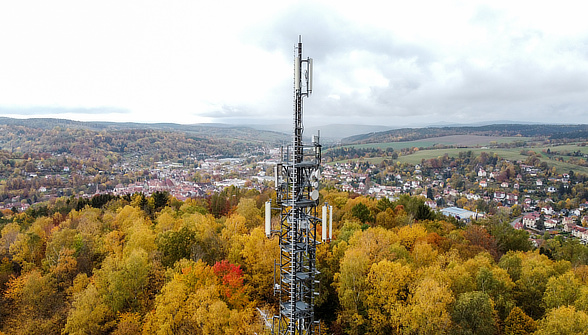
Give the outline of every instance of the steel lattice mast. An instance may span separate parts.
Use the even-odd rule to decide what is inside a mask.
[[[303,99],[312,93],[312,58],[302,59],[302,44],[300,36],[295,51],[293,133],[292,145],[282,155],[282,162],[276,166],[276,182],[277,202],[280,208],[280,227],[278,231],[280,248],[279,270],[273,292],[279,296],[280,314],[274,319],[273,334],[303,335],[315,333],[314,307],[315,287],[318,283],[315,279],[318,272],[316,268],[316,253],[317,239],[317,225],[322,223],[317,214],[318,197],[318,182],[321,159],[321,147],[318,136],[313,136],[312,146],[304,146],[302,141],[303,129],[302,116]]]

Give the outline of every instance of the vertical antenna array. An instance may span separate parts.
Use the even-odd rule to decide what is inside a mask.
[[[319,202],[318,183],[320,176],[321,148],[319,135],[313,136],[312,145],[303,146],[303,127],[302,116],[303,99],[312,93],[312,58],[303,59],[301,36],[295,48],[293,134],[292,143],[282,155],[281,162],[276,165],[275,180],[278,206],[280,211],[280,227],[275,232],[279,235],[280,258],[276,263],[276,272],[274,280],[274,294],[278,295],[280,313],[274,317],[272,333],[282,335],[305,335],[314,334],[318,323],[314,318],[314,306],[316,278],[317,273],[316,262],[317,230],[317,226],[322,222],[318,217],[317,207]],[[266,233],[271,233],[266,223]]]

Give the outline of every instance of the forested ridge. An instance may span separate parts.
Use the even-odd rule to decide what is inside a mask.
[[[21,120],[0,118],[0,208],[20,207],[21,202],[31,204],[44,201],[49,197],[66,195],[93,194],[97,192],[112,192],[117,185],[127,185],[153,178],[155,169],[161,168],[159,162],[180,164],[194,176],[194,169],[208,159],[218,159],[228,157],[240,157],[254,161],[268,152],[267,145],[284,135],[242,128],[227,128],[198,126],[132,124],[125,129],[126,124],[92,123],[50,119]],[[212,179],[210,175],[203,179],[187,175],[187,179],[206,180]]]
[[[5,334],[259,334],[267,333],[257,308],[271,314],[276,312],[276,298],[273,294],[274,259],[279,257],[277,238],[266,238],[262,226],[263,202],[276,197],[273,191],[260,192],[232,187],[210,197],[180,201],[163,193],[117,197],[112,196],[89,200],[65,197],[54,200],[40,210],[30,209],[23,213],[3,212],[0,242],[0,330]],[[551,239],[539,250],[533,250],[527,232],[512,229],[508,213],[498,213],[491,218],[465,225],[431,211],[421,198],[404,196],[393,202],[328,189],[321,191],[321,200],[334,206],[334,240],[319,246],[317,252],[320,285],[315,310],[324,334],[576,334],[585,332],[588,321],[588,248],[571,240]]]
[[[507,136],[536,137],[556,139],[578,139],[585,138],[588,133],[588,125],[579,124],[575,125],[520,124],[492,124],[494,125],[478,126],[442,127],[412,128],[405,128],[352,136],[342,139],[341,143],[348,144],[379,143],[410,141],[435,137],[457,135]]]
[[[147,160],[151,158],[156,160],[173,159],[189,154],[228,156],[237,155],[241,152],[255,147],[257,141],[245,142],[243,138],[238,138],[229,139],[212,136],[208,133],[195,133],[144,128],[92,130],[79,127],[71,128],[57,126],[49,129],[24,125],[4,125],[0,124],[0,148],[15,153],[25,153],[29,155],[47,154],[56,155],[65,153],[80,158],[88,158],[94,161],[98,160],[102,157],[107,157],[111,160],[120,161],[122,155],[131,155],[142,156]]]
[[[9,129],[19,128],[34,129],[41,131],[49,131],[55,129],[67,129],[88,131],[92,132],[117,134],[132,131],[164,132],[168,133],[172,132],[183,133],[190,137],[195,137],[201,139],[214,139],[222,141],[247,141],[253,143],[267,142],[274,143],[279,143],[288,139],[287,135],[279,132],[255,129],[251,127],[236,125],[212,124],[192,124],[192,125],[169,123],[152,123],[114,122],[102,122],[98,121],[90,122],[76,121],[64,119],[44,118],[17,119],[4,117],[0,117],[0,124]]]

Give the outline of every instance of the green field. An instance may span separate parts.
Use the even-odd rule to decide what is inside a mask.
[[[421,150],[409,155],[402,155],[398,157],[397,161],[402,163],[419,164],[423,160],[440,157],[446,154],[452,157],[457,157],[460,152],[472,151],[475,156],[479,156],[481,152],[496,153],[498,156],[511,161],[525,161],[528,156],[520,154],[522,150],[528,150],[533,151],[540,155],[540,159],[545,162],[551,167],[555,166],[557,173],[566,173],[572,171],[588,175],[588,167],[579,166],[574,164],[552,160],[542,151],[549,148],[551,151],[564,152],[572,152],[579,151],[588,155],[588,147],[581,147],[574,144],[568,144],[559,146],[545,146],[517,148],[460,148],[438,149],[427,149]],[[376,146],[374,144],[362,146],[365,148],[372,147],[386,148],[386,146],[398,149],[410,147],[425,147],[423,140],[407,142],[378,144],[382,146]],[[391,159],[388,157],[375,157],[373,158],[364,158],[359,160],[379,164],[385,159]],[[522,138],[505,138],[505,141],[509,139],[516,139],[520,140]],[[556,156],[564,158],[566,160],[570,158],[566,156]],[[339,163],[343,163],[350,160],[344,160]],[[417,146],[416,143],[422,144]]]
[[[446,136],[412,141],[400,142],[376,143],[363,144],[344,146],[358,149],[375,148],[385,149],[390,148],[397,150],[414,147],[421,148],[431,148],[437,145],[472,147],[477,147],[486,146],[494,144],[507,143],[511,143],[517,141],[527,141],[532,139],[524,137],[507,137],[489,136],[467,135],[455,135],[453,136]]]
[[[494,153],[503,158],[514,161],[520,160],[524,160],[528,157],[520,154],[521,148],[505,149],[493,148],[495,149],[467,148],[453,148],[449,149],[444,149],[422,150],[410,155],[400,156],[397,161],[413,164],[419,163],[424,159],[437,158],[447,154],[451,157],[457,157],[460,152],[472,151],[475,156],[479,156],[481,152]]]
[[[588,168],[567,162],[571,157],[565,154],[579,151],[583,154],[588,154],[588,147],[575,144],[555,145],[546,146],[542,144],[532,147],[534,138],[522,137],[511,137],[464,135],[454,135],[418,140],[414,141],[364,144],[345,146],[360,149],[383,149],[392,148],[396,151],[408,148],[424,148],[412,154],[399,156],[397,161],[402,163],[417,164],[423,160],[440,157],[446,154],[452,157],[458,156],[460,152],[472,151],[475,156],[479,156],[481,152],[495,153],[502,158],[513,161],[524,161],[529,157],[520,153],[525,150],[533,151],[539,155],[541,160],[546,162],[551,167],[555,167],[558,173],[573,171],[577,173],[588,174]],[[512,148],[498,148],[493,146],[501,143],[510,143],[523,140],[531,146]],[[359,159],[377,164],[390,157],[375,157],[372,158]],[[559,157],[565,162],[553,160],[545,153],[548,149],[552,152],[552,158]],[[435,148],[443,145],[459,147],[457,148]]]
[[[481,152],[496,153],[498,156],[511,161],[525,161],[528,156],[522,155],[519,153],[525,149],[532,150],[541,155],[541,161],[545,161],[550,167],[555,166],[557,173],[566,173],[573,170],[576,173],[588,174],[588,167],[584,167],[569,163],[556,161],[548,159],[546,155],[542,154],[542,150],[546,147],[538,147],[536,148],[517,148],[507,149],[495,148],[491,149],[471,148],[442,149],[422,150],[410,155],[402,156],[398,158],[398,162],[405,162],[411,164],[418,164],[424,159],[436,158],[447,154],[451,157],[456,157],[461,152],[472,151],[475,156],[479,156]],[[553,146],[549,148],[553,150]]]
[[[549,149],[552,151],[563,152],[570,152],[570,153],[574,152],[579,151],[584,154],[588,154],[588,146],[579,146],[576,144],[568,144],[564,145],[546,146],[545,146],[533,148],[536,152]]]

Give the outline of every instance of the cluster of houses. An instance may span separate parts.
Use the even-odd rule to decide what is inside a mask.
[[[567,233],[579,239],[583,243],[588,243],[588,229],[583,226],[588,224],[588,215],[585,215],[588,207],[588,203],[582,203],[579,208],[573,210],[556,213],[551,206],[542,207],[539,212],[537,211],[525,214],[522,219],[514,224],[515,229],[528,229],[535,232],[546,231],[550,233]]]
[[[477,167],[477,178],[472,187],[460,192],[453,188],[444,176],[455,174],[448,168],[442,168],[424,176],[420,165],[416,164],[409,173],[385,174],[385,186],[374,182],[374,171],[379,171],[374,164],[368,166],[364,163],[349,162],[349,163],[323,165],[322,178],[324,182],[333,182],[340,190],[368,195],[377,198],[394,198],[404,193],[419,194],[429,198],[425,203],[431,208],[441,210],[444,214],[467,220],[485,215],[457,207],[458,199],[470,201],[493,201],[501,206],[520,206],[525,215],[514,226],[519,229],[544,230],[568,233],[588,244],[588,230],[581,225],[588,224],[588,215],[583,216],[588,204],[581,204],[580,208],[568,211],[556,213],[550,205],[549,194],[557,192],[556,185],[570,188],[570,176],[566,174],[552,178],[542,178],[540,169],[517,162],[521,173],[505,182],[498,171],[487,171],[481,167]],[[231,186],[261,189],[272,184],[273,178],[272,173],[277,157],[251,165],[245,164],[242,158],[209,159],[199,160],[196,169],[185,167],[180,163],[158,162],[155,168],[148,170],[149,178],[126,185],[118,184],[113,190],[100,190],[96,186],[96,193],[111,193],[117,195],[140,193],[148,195],[158,191],[165,191],[180,200],[221,191],[226,187]],[[198,183],[193,177],[195,172],[211,177],[204,181]],[[135,168],[129,165],[121,168],[121,173],[125,173]],[[22,202],[18,210],[25,210],[30,204]],[[536,195],[538,191],[547,196],[543,199],[538,199]],[[536,206],[540,203],[544,205],[540,209]],[[439,204],[443,204],[445,208],[437,208]],[[95,194],[84,194],[89,198]],[[279,151],[275,151],[274,156],[279,155]],[[524,181],[521,174],[525,175]]]
[[[562,187],[567,188],[571,187],[569,174],[563,174],[557,177],[542,177],[541,170],[518,162],[520,173],[508,181],[501,180],[499,171],[486,171],[482,168],[478,168],[476,181],[473,188],[469,188],[461,192],[451,187],[449,183],[440,177],[441,173],[435,172],[434,177],[424,177],[421,173],[421,167],[417,164],[411,174],[402,176],[398,174],[387,177],[387,181],[393,180],[394,186],[384,186],[370,181],[370,171],[377,168],[373,165],[361,173],[355,172],[359,170],[357,163],[349,163],[328,165],[324,166],[323,179],[335,181],[338,188],[344,191],[354,192],[380,198],[384,197],[393,198],[403,193],[419,194],[427,197],[427,189],[433,189],[433,199],[429,199],[425,202],[429,207],[440,210],[444,214],[466,220],[477,218],[486,214],[467,210],[457,206],[456,199],[463,198],[473,201],[483,200],[487,202],[493,201],[500,206],[512,207],[517,204],[525,215],[513,226],[518,229],[528,229],[534,232],[539,232],[539,228],[554,233],[565,233],[578,238],[584,243],[588,243],[588,230],[582,225],[588,225],[588,215],[584,215],[588,207],[588,203],[581,204],[578,208],[570,210],[565,209],[556,213],[551,205],[551,194],[556,192]],[[438,208],[440,198],[446,207]],[[539,209],[538,204],[543,204]]]
[[[267,178],[263,169],[253,169],[242,164],[244,160],[237,158],[233,158],[215,159],[211,158],[201,162],[199,167],[195,169],[195,172],[208,175],[213,178],[204,182],[195,182],[191,176],[194,170],[184,168],[182,164],[174,163],[166,163],[158,162],[156,168],[149,171],[149,175],[155,175],[157,178],[134,183],[127,185],[118,184],[111,193],[117,195],[140,193],[150,195],[155,192],[162,191],[167,192],[179,200],[183,201],[190,197],[203,196],[221,191],[225,188],[231,186],[260,188],[263,183]],[[257,175],[250,175],[255,172]]]

